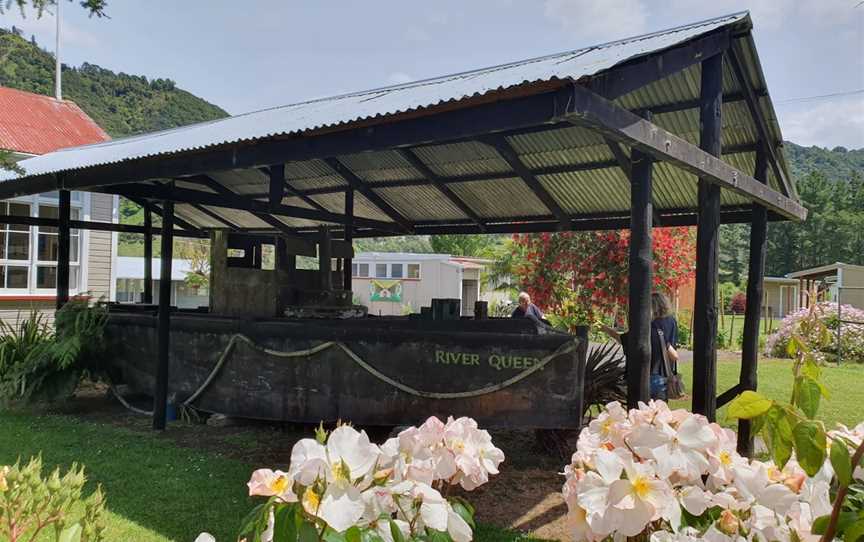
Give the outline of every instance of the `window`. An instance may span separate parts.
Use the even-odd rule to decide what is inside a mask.
[[[416,280],[420,278],[420,263],[400,263],[377,263],[373,264],[363,263],[352,263],[352,276],[356,278],[364,278],[369,277],[370,265],[374,265],[374,278],[406,279],[414,279]]]
[[[59,253],[59,232],[57,227],[39,226],[37,230],[36,273],[36,289],[51,289],[56,288],[57,280],[57,264]],[[79,284],[79,263],[80,231],[76,229],[70,229],[70,273],[69,282],[72,289]],[[59,209],[55,206],[40,204],[38,208],[38,216],[42,218],[51,218],[55,219],[59,217]],[[80,209],[73,208],[70,212],[70,220],[78,220],[80,215]]]
[[[0,263],[0,288],[24,289],[28,288],[29,279],[30,239],[30,227],[25,225],[1,224],[0,229]],[[15,216],[30,216],[30,205],[20,203],[0,202],[0,211],[4,214]]]
[[[266,270],[275,270],[276,266],[276,247],[272,244],[261,244],[261,269]]]
[[[52,290],[56,288],[57,276],[57,261],[59,254],[59,232],[57,227],[0,224],[0,290],[16,290],[16,293],[45,293],[36,290]],[[10,201],[0,202],[0,214],[15,216],[48,218],[57,219],[59,215],[57,203],[58,194],[54,192]],[[78,292],[81,282],[81,232],[76,229],[70,229],[70,290]],[[72,192],[70,220],[79,220],[82,216],[82,193]]]

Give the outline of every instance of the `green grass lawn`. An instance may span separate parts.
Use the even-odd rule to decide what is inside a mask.
[[[861,403],[862,399],[861,390],[864,385],[864,365],[849,364],[838,367],[830,366],[823,369],[823,381],[830,393],[830,399],[823,399],[817,416],[824,421],[828,429],[833,428],[837,422],[852,426],[864,420],[864,407]],[[758,390],[767,397],[788,402],[791,396],[792,381],[791,360],[760,359],[758,373]],[[730,388],[738,382],[740,362],[722,361],[718,363],[718,395]],[[692,390],[692,363],[680,363],[679,369],[684,378],[689,390]],[[718,413],[717,420],[726,425],[734,425],[736,421],[726,419],[724,407]],[[690,408],[689,398],[682,401],[672,401],[676,407]]]
[[[108,510],[106,539],[110,541],[163,542],[167,541],[190,542],[204,529],[221,541],[234,541],[241,518],[255,505],[247,496],[245,483],[256,466],[203,451],[180,447],[153,433],[138,432],[67,416],[37,415],[24,412],[0,412],[0,465],[14,463],[19,456],[25,458],[41,453],[47,470],[59,465],[64,470],[74,462],[85,464],[89,481],[87,495],[100,483],[106,493]],[[474,540],[489,542],[507,542],[527,539],[527,536],[481,524]]]

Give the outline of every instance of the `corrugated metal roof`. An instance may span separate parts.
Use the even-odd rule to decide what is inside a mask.
[[[23,165],[31,175],[65,171],[159,155],[204,148],[229,143],[247,141],[341,125],[361,120],[402,113],[503,90],[523,84],[556,80],[578,80],[612,67],[621,62],[675,45],[728,25],[745,20],[749,16],[742,12],[668,30],[557,54],[411,83],[282,106],[184,127],[131,137],[55,153],[27,161]]]
[[[72,147],[109,140],[109,135],[73,102],[4,87],[0,87],[0,149],[22,153],[40,155],[66,147]]]
[[[473,98],[531,84],[546,85],[557,80],[577,81],[597,74],[620,63],[677,45],[724,27],[749,30],[748,14],[739,13],[656,33],[534,59],[422,81],[295,104],[166,131],[53,153],[21,163],[31,175],[90,167],[161,155],[173,155],[196,149],[326,129],[332,130],[365,120],[391,116]],[[604,139],[597,133],[578,125],[510,135],[506,138],[520,160],[566,213],[575,216],[622,212],[630,208],[630,186]],[[543,220],[553,214],[493,147],[475,140],[424,144],[411,150],[424,166],[445,181],[450,191],[485,222],[498,223],[503,219]],[[339,156],[339,162],[411,223],[465,223],[470,218],[450,198],[428,182],[424,175],[397,151],[386,150]],[[330,212],[343,214],[346,181],[322,159],[289,162],[285,166],[285,182],[290,189],[300,191]],[[671,104],[691,103],[699,97],[701,66],[697,64],[618,98],[618,105],[631,110],[652,109]],[[723,103],[723,160],[752,175],[758,134],[744,100]],[[654,199],[657,210],[696,209],[697,182],[695,176],[667,163],[656,163],[654,178]],[[268,197],[268,175],[254,169],[209,172],[211,179],[238,194],[258,198]],[[699,143],[699,117],[698,108],[667,110],[652,119],[658,125],[693,143]],[[765,83],[751,36],[735,34],[735,46],[757,90],[765,92]],[[250,212],[207,207],[241,228],[267,229],[271,228]],[[356,190],[354,216],[392,223],[393,218]],[[191,207],[177,205],[177,214],[200,227],[221,227],[213,217]],[[759,100],[772,137],[781,138],[770,97]],[[742,89],[724,62],[724,94],[741,96]],[[748,202],[745,198],[728,190],[721,190],[722,205],[733,208]],[[316,221],[278,216],[279,221],[296,228],[315,228]],[[311,208],[302,198],[284,198],[283,204]],[[770,187],[782,191],[780,180],[769,174]],[[205,186],[179,181],[177,185],[209,191]],[[0,171],[0,179],[15,177]]]

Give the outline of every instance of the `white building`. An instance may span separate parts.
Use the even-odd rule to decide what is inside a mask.
[[[116,257],[116,301],[123,303],[141,303],[143,299],[144,281],[144,257]],[[192,288],[186,282],[187,273],[192,270],[191,261],[184,259],[172,259],[171,304],[180,308],[196,308],[209,305],[209,292],[206,287]],[[161,259],[154,257],[152,261],[152,278],[160,276]],[[157,277],[153,281],[153,304],[159,304],[159,282]]]
[[[481,291],[481,272],[490,261],[474,258],[457,257],[444,254],[387,253],[370,252],[356,254],[352,263],[352,288],[356,302],[367,306],[371,315],[401,315],[420,312],[421,307],[430,306],[432,298],[461,299],[461,311],[463,315],[473,315],[475,300],[491,300],[494,293]]]

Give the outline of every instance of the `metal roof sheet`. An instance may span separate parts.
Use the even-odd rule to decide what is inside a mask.
[[[42,154],[66,147],[70,147],[109,140],[109,135],[73,102],[4,87],[0,87],[0,149],[27,154]]]
[[[554,80],[578,80],[610,68],[621,62],[682,43],[722,27],[748,20],[747,12],[741,12],[650,34],[527,60],[416,82],[282,106],[192,125],[53,153],[22,162],[29,175],[65,171],[129,160],[307,131],[416,110],[503,90],[528,83],[546,82]],[[6,173],[0,173],[0,180],[17,177]]]

